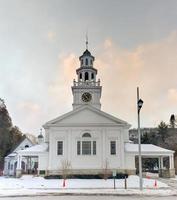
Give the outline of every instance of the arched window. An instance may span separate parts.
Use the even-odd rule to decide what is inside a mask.
[[[82,74],[81,72],[79,78],[80,76],[80,81],[82,78]]]
[[[83,65],[83,59],[81,59],[81,65]]]
[[[90,63],[90,65],[93,65],[93,62],[91,58]]]
[[[94,77],[94,73],[91,74],[91,78],[93,81]]]
[[[86,132],[86,133],[83,134],[81,139],[77,141],[77,155],[96,155],[96,141],[92,139],[94,138],[91,137],[91,134]]]
[[[91,137],[90,133],[85,133],[81,136],[84,137]]]
[[[88,59],[86,57],[85,61],[85,65],[88,65]]]
[[[88,72],[85,72],[85,81],[90,79],[89,78]]]
[[[30,145],[25,145],[25,148],[28,148],[29,146]]]

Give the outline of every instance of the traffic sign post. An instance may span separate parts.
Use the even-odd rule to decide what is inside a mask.
[[[112,175],[114,179],[114,190],[116,187],[115,180],[116,174],[116,170],[113,170]]]

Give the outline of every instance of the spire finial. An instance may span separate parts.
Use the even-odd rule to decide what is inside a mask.
[[[86,33],[86,48],[88,51],[88,30]]]

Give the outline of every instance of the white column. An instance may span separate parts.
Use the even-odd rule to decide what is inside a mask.
[[[174,155],[172,155],[172,168],[174,169],[175,168],[174,163]]]
[[[22,156],[20,155],[18,155],[17,160],[17,169],[20,170],[21,170],[21,166]]]
[[[160,157],[160,164],[162,170],[164,168],[163,163],[163,157]]]
[[[85,81],[85,72],[82,72],[82,81]]]
[[[91,72],[89,72],[89,82],[91,79]]]
[[[171,156],[169,156],[169,164],[170,166],[169,165],[170,169],[173,169],[174,167],[174,158],[171,154]]]
[[[158,166],[160,170],[161,168],[161,157],[159,157],[158,160]]]

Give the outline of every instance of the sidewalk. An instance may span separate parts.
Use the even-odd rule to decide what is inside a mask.
[[[75,196],[82,195],[89,195],[94,196],[92,195],[111,196],[158,196],[177,196],[177,192],[176,190],[166,189],[145,189],[142,191],[141,191],[137,189],[126,189],[128,190],[122,189],[44,189],[8,189],[6,190],[0,190],[0,197],[16,197],[35,196],[54,196],[73,195],[77,195]]]

